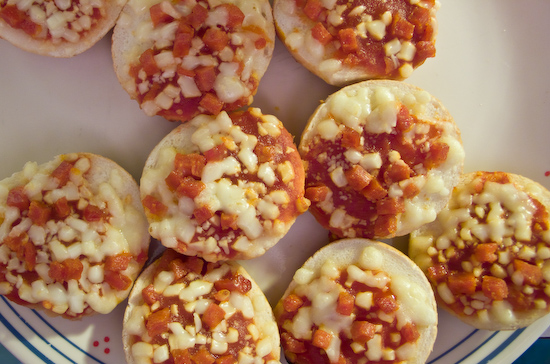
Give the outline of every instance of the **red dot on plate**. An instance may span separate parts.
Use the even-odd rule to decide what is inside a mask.
[[[110,349],[108,348],[107,347],[104,351],[105,354],[109,354],[110,353]]]
[[[106,336],[104,339],[104,340],[106,343],[110,341],[110,337]]]
[[[99,342],[98,341],[94,341],[93,344],[94,348],[95,347],[99,346]]]
[[[550,176],[550,171],[546,171],[545,174],[546,177]]]

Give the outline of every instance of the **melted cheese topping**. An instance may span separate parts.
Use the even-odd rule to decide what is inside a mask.
[[[415,232],[411,239],[411,256],[428,275],[442,301],[460,315],[477,317],[484,325],[492,321],[510,325],[514,325],[522,311],[534,309],[549,310],[550,296],[550,235],[548,227],[548,212],[531,193],[540,190],[534,184],[523,189],[508,180],[492,181],[492,176],[500,175],[481,171],[468,183],[461,184],[456,187],[448,207],[439,214],[437,220],[424,231]],[[451,273],[462,274],[469,289],[457,287],[457,283],[449,280]],[[487,282],[491,280],[500,284],[491,289]],[[444,273],[440,272],[440,268],[445,268]]]
[[[139,302],[127,313],[126,332],[130,337],[131,353],[136,363],[161,363],[185,352],[189,359],[205,348],[208,357],[214,360],[228,355],[240,363],[259,363],[274,364],[279,362],[272,355],[279,350],[272,346],[278,341],[272,339],[272,335],[278,335],[277,327],[274,321],[265,322],[255,318],[266,307],[265,298],[256,298],[248,293],[242,293],[235,289],[217,289],[215,285],[221,279],[229,279],[240,273],[237,266],[223,263],[207,268],[208,272],[204,275],[191,270],[185,277],[175,278],[173,271],[158,269],[152,284],[153,293],[155,302],[150,305],[143,301],[140,294]],[[152,338],[150,335],[154,314],[169,307],[169,314],[158,323],[161,327]],[[221,308],[222,315],[216,320],[211,321],[207,314],[210,306]],[[208,325],[212,322],[216,323],[213,328]]]
[[[75,154],[62,156],[51,163],[39,166],[33,162],[27,163],[22,171],[0,182],[0,293],[11,298],[19,298],[30,304],[40,304],[55,313],[73,317],[92,312],[109,313],[128,295],[131,283],[137,276],[146,258],[148,246],[142,244],[146,225],[145,216],[129,203],[130,196],[119,196],[117,191],[127,190],[118,171],[114,168],[96,188],[90,185],[87,174],[94,160]],[[24,195],[30,201],[47,207],[49,214],[46,222],[37,224],[28,209],[22,210],[10,203],[8,196],[15,187],[23,187]],[[109,273],[105,267],[107,259],[126,254],[132,257],[115,273],[125,276],[126,287],[113,288],[105,277]],[[52,273],[54,265],[73,260],[77,260],[81,270],[79,277],[65,280]],[[68,181],[63,186],[50,174],[62,161],[71,163]],[[72,207],[71,212],[61,218],[55,216],[57,203],[63,199]],[[85,210],[91,206],[101,210],[101,218],[86,218]],[[24,244],[24,249],[19,248],[19,244]]]
[[[403,200],[403,208],[395,213],[396,219],[395,232],[410,226],[417,227],[434,220],[440,207],[429,202],[432,198],[443,199],[450,194],[449,177],[458,172],[456,167],[462,165],[464,158],[464,151],[454,125],[450,123],[442,123],[437,126],[425,121],[428,108],[432,107],[430,95],[424,91],[405,92],[394,88],[380,86],[373,90],[362,88],[343,89],[328,98],[323,110],[316,115],[321,121],[308,137],[308,141],[301,143],[300,148],[303,159],[310,161],[314,160],[325,167],[335,188],[323,199],[312,205],[317,209],[317,216],[325,216],[327,228],[343,237],[352,237],[361,236],[361,225],[372,223],[364,221],[348,211],[350,206],[343,191],[352,189],[345,171],[356,165],[366,171],[368,175],[380,181],[386,191],[382,197]],[[423,165],[424,161],[407,167],[406,156],[401,156],[397,149],[383,153],[381,146],[375,144],[377,139],[385,135],[402,135],[404,143],[411,144],[409,148],[414,153],[426,153],[435,144],[440,143],[449,147],[443,160],[434,167]],[[343,143],[344,133],[351,131],[361,136],[357,146],[341,146],[342,152],[318,146]],[[419,121],[402,130],[397,128],[398,114],[403,106]],[[411,175],[393,180],[381,176],[392,165],[402,166]],[[311,166],[307,171],[307,186],[317,186],[323,177],[324,171],[311,171]],[[376,211],[374,199],[370,197],[359,195],[363,203]],[[413,189],[417,191],[411,196],[406,195]],[[391,235],[379,235],[386,238]]]
[[[376,248],[368,246],[364,249],[359,260],[343,269],[339,267],[329,258],[317,272],[306,268],[299,268],[292,281],[296,286],[282,298],[281,303],[290,296],[299,297],[302,303],[300,307],[290,312],[276,311],[278,322],[283,336],[290,334],[293,339],[305,343],[314,341],[315,330],[321,330],[329,334],[329,338],[321,351],[332,364],[338,362],[342,355],[342,345],[350,345],[357,356],[347,359],[361,362],[385,360],[400,361],[409,359],[414,355],[418,341],[406,342],[401,340],[401,330],[412,323],[420,331],[424,328],[434,324],[434,313],[427,294],[423,289],[403,275],[390,275],[380,270],[385,264],[383,255]],[[354,322],[363,322],[365,319],[373,326],[370,338],[357,339],[353,332]],[[340,297],[345,292],[352,292],[353,300],[351,304],[354,309],[346,313],[342,313]],[[379,304],[380,295],[392,298],[397,305],[390,310]],[[301,352],[293,353],[283,339],[283,347],[292,358]],[[390,338],[398,335],[399,339],[392,343]],[[342,343],[342,337],[346,338],[346,343]]]
[[[190,255],[199,255],[208,260],[220,256],[232,256],[232,251],[242,254],[261,255],[266,249],[261,243],[262,239],[269,239],[284,233],[293,222],[295,217],[306,210],[308,201],[303,198],[300,176],[294,169],[300,168],[298,152],[293,144],[286,150],[272,149],[276,152],[269,161],[260,161],[254,151],[260,137],[264,140],[261,145],[266,145],[265,140],[277,141],[284,127],[277,118],[262,115],[258,109],[250,109],[250,113],[257,119],[258,135],[248,134],[224,112],[215,117],[202,115],[191,121],[195,128],[187,148],[204,154],[221,145],[232,152],[221,160],[207,161],[199,179],[205,187],[196,197],[176,197],[164,181],[173,169],[177,151],[173,146],[164,147],[158,153],[159,159],[154,168],[144,171],[141,187],[143,195],[152,195],[167,207],[167,213],[160,219],[150,213],[150,233],[168,247],[184,251]],[[200,206],[206,206],[213,216],[203,223],[198,223],[194,213]],[[222,213],[235,217],[235,225],[232,229],[220,230],[220,217]]]

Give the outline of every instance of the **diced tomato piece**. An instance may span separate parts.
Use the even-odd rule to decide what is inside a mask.
[[[368,341],[374,337],[376,330],[376,325],[367,321],[353,321],[351,328],[351,335],[353,340],[358,343],[364,344]]]
[[[403,198],[406,199],[410,199],[417,195],[420,191],[420,190],[417,185],[414,182],[406,184],[403,188]]]
[[[359,149],[361,146],[361,134],[355,130],[347,127],[342,131],[342,135],[341,142],[342,146],[346,148],[350,148]]]
[[[408,108],[401,104],[397,117],[396,129],[401,132],[404,132],[410,130],[411,126],[415,123],[414,119],[410,114]]]
[[[212,115],[216,115],[220,113],[222,111],[224,104],[215,94],[209,92],[204,95],[201,99],[198,105],[204,109],[206,113],[208,113]]]
[[[390,313],[396,311],[399,307],[398,303],[393,295],[381,294],[375,294],[374,297],[374,304],[379,307],[382,311],[386,313]]]
[[[190,26],[183,22],[179,22],[178,29],[175,36],[173,48],[173,57],[183,57],[187,55],[192,46],[192,40],[194,37],[194,29]]]
[[[344,173],[350,187],[357,191],[361,191],[371,183],[373,176],[368,172],[360,165],[354,165],[347,169]]]
[[[164,216],[167,211],[167,206],[166,206],[161,202],[152,196],[151,195],[147,195],[142,201],[144,208],[147,210],[153,215],[160,217]]]
[[[430,149],[426,156],[424,163],[424,166],[429,169],[431,168],[435,168],[439,166],[446,161],[448,153],[450,148],[448,144],[444,143],[436,142],[431,144]]]
[[[25,192],[23,186],[19,186],[11,189],[8,194],[6,204],[9,206],[18,208],[21,211],[26,211],[29,207],[30,201]]]
[[[314,202],[320,202],[325,200],[328,195],[330,191],[330,190],[326,185],[322,185],[320,186],[315,186],[307,187],[305,191],[305,197],[311,201]]]
[[[295,353],[304,353],[306,352],[306,348],[304,342],[298,340],[292,336],[292,335],[287,332],[283,332],[281,335],[281,339],[283,348],[287,351],[289,351]]]
[[[214,303],[210,303],[204,313],[203,312],[202,320],[210,329],[214,329],[220,322],[222,322],[225,316],[225,312],[223,308],[221,308],[218,304]]]
[[[394,215],[379,215],[376,220],[374,230],[376,236],[381,237],[387,237],[392,236],[396,233],[397,229],[397,217]]]
[[[346,316],[350,316],[353,312],[355,298],[352,294],[347,291],[342,291],[339,295],[337,302],[336,312],[337,312],[342,315]]]
[[[9,4],[8,6],[6,1],[4,6],[0,7],[0,18],[4,20],[7,24],[13,28],[20,29],[30,36],[34,36],[38,35],[41,31],[42,27],[29,19],[25,12],[18,9],[16,5]]]
[[[416,6],[409,17],[409,21],[413,24],[418,26],[422,26],[428,22],[429,22],[430,16],[430,11],[429,9],[418,6]]]
[[[340,41],[342,45],[342,50],[346,53],[350,53],[354,52],[359,48],[356,34],[354,28],[345,28],[339,30],[338,35]]]
[[[176,281],[184,277],[189,271],[185,264],[184,264],[182,260],[178,259],[177,259],[170,261],[169,266],[170,270],[174,273],[174,281]]]
[[[307,0],[303,9],[304,12],[306,16],[312,20],[316,21],[319,17],[321,13],[323,8],[321,3],[320,0]]]
[[[475,257],[479,262],[484,263],[486,262],[491,263],[495,262],[498,258],[496,253],[498,249],[498,243],[484,243],[476,245],[474,249],[474,253]]]
[[[376,201],[376,210],[377,214],[382,215],[394,215],[405,212],[404,202],[402,198],[398,198],[394,197],[394,198],[387,197],[380,200]]]
[[[154,58],[154,53],[153,49],[147,49],[147,50],[143,52],[139,58],[139,61],[142,66],[144,71],[148,76],[152,76],[160,72],[160,69],[157,64]]]
[[[239,216],[232,214],[228,214],[224,212],[222,212],[220,218],[220,223],[223,230],[230,229],[234,230],[238,229],[237,222],[237,217]]]
[[[183,176],[192,176],[200,178],[202,174],[202,171],[207,162],[206,157],[202,155],[197,153],[185,154],[178,153],[175,158],[174,165],[176,170],[182,173]]]
[[[106,257],[105,264],[104,266],[106,270],[117,271],[123,271],[127,269],[129,264],[133,257],[129,252],[125,252],[115,255]]]
[[[198,351],[194,354],[192,356],[193,363],[198,364],[214,364],[216,359],[206,348],[206,346],[202,345],[201,345]]]
[[[27,241],[21,246],[20,251],[22,251],[23,259],[21,259],[25,261],[25,266],[27,270],[28,271],[33,271],[36,264],[36,259],[37,253],[36,248],[32,242],[33,241]]]
[[[416,48],[415,59],[424,60],[427,58],[435,57],[436,53],[435,45],[434,42],[428,41],[421,41],[416,44]]]
[[[373,179],[361,192],[362,195],[368,200],[372,202],[376,201],[383,198],[387,196],[388,192],[380,183],[377,179]]]
[[[229,300],[231,293],[229,290],[223,289],[219,291],[218,291],[214,294],[214,298],[219,302],[224,302],[228,300]]]
[[[115,272],[107,270],[104,273],[104,281],[109,284],[112,288],[120,291],[124,291],[130,287],[132,283],[131,279],[125,275],[119,272]]]
[[[229,35],[223,30],[219,28],[208,28],[204,34],[202,39],[206,46],[210,48],[214,52],[223,50],[227,46],[229,42]]]
[[[199,4],[196,4],[193,8],[191,12],[187,17],[187,21],[194,29],[198,29],[203,25],[206,20],[208,16],[208,10]]]
[[[218,290],[226,289],[230,291],[236,291],[242,294],[246,294],[251,288],[251,284],[250,280],[239,274],[233,276],[230,278],[226,278],[218,280],[214,284],[215,288]]]
[[[217,6],[216,8],[220,7],[226,10],[227,14],[227,21],[226,25],[231,31],[238,27],[242,25],[245,16],[239,7],[233,4],[228,3],[222,4]]]
[[[329,43],[333,38],[331,34],[330,33],[321,22],[317,22],[311,31],[312,33],[312,37],[322,44],[323,45],[325,45]]]
[[[165,182],[171,191],[176,191],[183,182],[184,180],[183,174],[180,171],[176,170],[171,171],[169,174],[165,179]]]
[[[269,145],[257,144],[254,150],[254,152],[258,157],[258,163],[263,163],[274,160],[275,157],[280,154],[280,152],[276,146]]]
[[[152,5],[149,9],[150,15],[154,27],[156,28],[158,25],[172,21],[174,18],[170,15],[164,12],[163,7],[163,2]]]
[[[191,356],[188,349],[174,349],[170,351],[174,359],[174,364],[194,364],[194,363],[191,358]]]
[[[415,324],[411,322],[409,322],[403,326],[401,330],[401,332],[402,338],[406,341],[404,342],[409,342],[411,343],[416,341],[420,336],[420,334]]]
[[[391,163],[387,170],[384,173],[384,178],[385,182],[389,185],[393,183],[401,181],[409,178],[413,172],[409,166],[403,162],[395,163]]]
[[[57,166],[51,174],[52,178],[56,179],[58,182],[58,186],[61,187],[63,186],[69,181],[70,177],[70,173],[73,166],[74,165],[66,161],[62,161],[59,166]]]
[[[216,359],[215,364],[234,364],[238,363],[236,359],[231,355],[228,354],[228,355],[223,356]]]
[[[70,215],[72,211],[71,206],[70,206],[66,197],[62,197],[60,198],[54,202],[53,206],[53,210],[55,218],[62,220],[69,216]]]
[[[4,244],[9,247],[8,248],[14,252],[17,252],[22,245],[30,239],[26,233],[22,233],[22,234],[15,236],[8,235],[2,242],[2,244]]]
[[[473,273],[465,272],[461,272],[459,273],[455,273],[448,276],[447,284],[452,293],[457,295],[460,294],[470,295],[476,292],[477,280]]]
[[[154,288],[154,285],[152,283],[145,287],[142,291],[142,297],[145,303],[150,306],[154,304],[156,302],[160,301],[160,300],[162,296],[161,294],[156,292]]]
[[[205,189],[206,185],[201,181],[196,180],[192,177],[184,177],[181,183],[176,190],[177,196],[186,196],[193,199],[197,196]],[[207,220],[214,215],[211,215],[210,217],[206,218]]]
[[[186,258],[185,264],[187,268],[190,272],[193,272],[199,274],[201,273],[204,267],[205,261],[202,259],[197,257],[191,256]]]
[[[83,263],[78,259],[69,258],[61,262],[56,261],[50,262],[50,269],[48,273],[49,276],[56,281],[61,282],[66,282],[70,280],[80,280],[83,269]]]
[[[428,278],[433,282],[438,283],[444,281],[448,274],[448,270],[446,266],[440,263],[429,267],[427,273]]]
[[[214,213],[210,210],[208,206],[200,206],[194,210],[193,215],[197,223],[200,225],[202,224],[214,216]]]
[[[496,277],[490,276],[483,276],[482,285],[482,290],[485,296],[493,300],[502,300],[508,297],[508,286],[504,280]]]
[[[95,222],[100,221],[105,215],[103,210],[97,206],[90,204],[88,204],[84,209],[83,213],[83,217],[85,221],[91,222]]]
[[[399,13],[395,13],[393,17],[392,23],[390,27],[390,34],[395,38],[403,39],[408,40],[412,39],[414,33],[415,25],[411,23],[399,15]]]
[[[34,225],[44,226],[49,219],[52,213],[52,209],[45,204],[39,201],[31,201],[29,208],[28,216],[32,221]]]
[[[226,146],[223,143],[216,146],[205,152],[204,153],[204,157],[205,155],[207,161],[209,162],[220,161],[224,159],[229,153],[229,151]]]
[[[292,293],[285,297],[282,303],[283,307],[286,312],[294,312],[298,310],[304,303],[302,299],[300,297],[293,293]]]
[[[541,284],[543,277],[541,268],[536,265],[528,263],[524,261],[518,259],[514,259],[513,264],[514,270],[520,272],[524,279],[524,284],[528,284],[530,285],[537,286]]]
[[[168,330],[167,326],[171,317],[170,307],[166,307],[150,314],[146,319],[146,323],[145,323],[149,336],[152,338]]]
[[[195,75],[195,82],[197,86],[201,92],[205,92],[209,91],[213,88],[217,74],[216,75],[216,70],[214,66],[200,66],[194,69]]]
[[[312,343],[313,346],[323,349],[327,349],[329,346],[332,339],[332,334],[328,332],[321,329],[317,329],[313,334]]]

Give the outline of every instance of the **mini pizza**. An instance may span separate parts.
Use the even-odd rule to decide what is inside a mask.
[[[426,223],[434,220],[438,211],[444,207],[449,198],[453,186],[457,183],[462,170],[464,154],[459,132],[451,116],[441,103],[427,92],[416,87],[397,81],[370,80],[348,86],[331,95],[315,111],[303,133],[299,148],[306,170],[306,196],[311,202],[310,210],[320,224],[338,237],[360,237],[381,239],[404,235]]]
[[[69,0],[0,0],[0,37],[25,51],[53,57],[73,57],[89,49],[105,36],[113,27],[127,0],[81,0],[77,1]]]
[[[281,343],[289,363],[352,363],[363,364],[377,362],[390,363],[424,363],[432,350],[436,336],[438,319],[434,295],[430,285],[423,273],[409,258],[398,250],[384,243],[359,238],[335,241],[317,251],[295,274],[292,281],[274,311],[281,335]]]
[[[280,363],[280,338],[271,308],[263,293],[242,266],[235,262],[208,263],[200,258],[181,255],[171,249],[167,249],[162,256],[146,269],[138,279],[130,295],[123,323],[123,344],[128,364],[173,363],[262,363],[273,364]]]
[[[550,192],[537,183],[525,177],[509,173],[480,171],[466,174],[455,188],[448,206],[440,212],[436,220],[411,234],[409,254],[426,274],[434,288],[438,302],[443,307],[463,321],[477,328],[491,330],[509,330],[524,327],[550,312]]]
[[[0,294],[19,304],[33,308],[44,309],[48,314],[76,319],[95,313],[107,314],[128,296],[132,285],[147,259],[150,237],[147,230],[147,223],[139,196],[139,189],[135,180],[121,167],[109,159],[89,153],[59,155],[51,161],[41,165],[29,161],[21,171],[0,182]]]
[[[276,117],[262,114],[258,108],[229,114],[222,112],[217,116],[201,115],[177,127],[160,142],[151,153],[146,163],[141,180],[141,196],[150,225],[150,233],[165,246],[184,254],[200,256],[209,261],[232,259],[247,259],[260,256],[286,234],[298,215],[306,211],[309,203],[304,197],[304,172],[302,163],[292,137]]]
[[[120,82],[131,98],[137,101],[144,112],[150,116],[159,115],[169,120],[186,121],[199,114],[215,115],[223,110],[231,111],[251,104],[261,78],[265,72],[271,59],[274,48],[275,33],[271,7],[267,0],[178,1],[164,0],[130,0],[123,10],[114,30],[112,50],[115,71]]]
[[[394,79],[401,80],[410,76],[415,68],[424,63],[426,59],[436,55],[435,42],[437,30],[436,13],[439,7],[439,0],[393,0],[389,1],[371,0],[335,0],[331,1],[315,0],[275,0],[273,7],[277,33],[292,55],[309,70],[330,84],[339,86],[368,79]]]

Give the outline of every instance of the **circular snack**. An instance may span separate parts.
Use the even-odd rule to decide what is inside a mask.
[[[429,283],[420,269],[405,255],[398,250],[386,244],[366,239],[343,239],[329,244],[318,251],[297,270],[292,281],[274,311],[281,335],[281,342],[288,361],[292,363],[362,363],[382,361],[386,363],[424,363],[432,350],[436,337],[438,320],[435,299]]]
[[[357,0],[353,1],[341,0],[328,1],[314,0],[275,0],[273,7],[277,33],[296,60],[312,72],[330,84],[338,86],[369,79],[405,79],[428,58],[435,56],[435,40],[437,31],[436,12],[439,7],[438,0],[421,1],[399,0],[386,1],[374,0]]]
[[[511,330],[527,326],[550,311],[550,220],[549,216],[550,192],[537,183],[525,177],[509,173],[480,171],[466,174],[455,188],[448,206],[440,212],[436,220],[411,234],[409,254],[426,274],[434,288],[438,302],[443,307],[466,323],[480,329],[493,330]]]
[[[131,98],[137,101],[144,112],[150,116],[159,115],[169,120],[186,121],[199,114],[217,114],[222,110],[231,111],[251,104],[261,78],[265,72],[273,54],[275,37],[271,6],[267,0],[225,0],[213,2],[204,0],[176,2],[165,0],[130,0],[124,8],[113,32],[112,53],[115,71],[119,81]]]
[[[434,220],[438,211],[442,209],[448,200],[453,186],[457,183],[462,169],[464,155],[459,132],[451,116],[441,103],[427,92],[402,81],[366,81],[346,87],[329,96],[325,103],[321,104],[313,114],[303,133],[299,148],[306,167],[306,196],[311,202],[310,211],[323,226],[339,237],[389,238],[404,235],[426,223]]]
[[[258,108],[242,112],[222,113],[217,116],[201,115],[188,122],[177,127],[154,148],[146,162],[141,181],[141,196],[150,225],[150,233],[164,245],[186,255],[197,255],[209,261],[232,259],[248,259],[262,255],[286,234],[298,215],[307,210],[308,202],[304,197],[304,172],[302,163],[292,137],[276,117],[262,114]]]
[[[123,344],[128,364],[169,362],[180,363],[279,363],[280,353],[280,340],[272,310],[264,294],[242,266],[235,262],[207,263],[200,258],[181,255],[168,248],[162,256],[147,268],[139,277],[130,295],[123,323]]]
[[[105,36],[113,27],[124,5],[127,0],[96,0],[92,1],[84,0],[79,1],[67,0],[46,1],[40,0],[1,0],[0,5],[0,37],[26,51],[42,55],[57,57],[72,57],[89,49]]]
[[[136,181],[116,163],[106,158],[88,153],[59,155],[51,161],[41,165],[29,161],[21,171],[0,182],[0,293],[16,303],[33,308],[45,309],[48,314],[72,318],[78,318],[95,313],[107,314],[128,296],[131,287],[147,258],[150,239]]]

